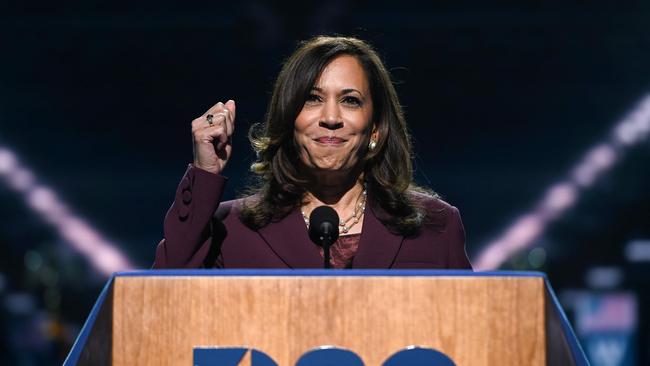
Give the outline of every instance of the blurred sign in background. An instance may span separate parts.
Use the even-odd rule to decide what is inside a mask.
[[[0,4],[0,226],[0,364],[25,365],[61,364],[109,273],[121,269],[149,267],[162,232],[162,220],[191,155],[189,123],[218,100],[236,99],[238,110],[234,157],[225,174],[231,178],[225,198],[233,198],[244,188],[253,154],[245,138],[250,124],[262,120],[275,74],[298,41],[319,34],[355,35],[374,43],[391,69],[414,136],[418,182],[429,186],[462,211],[470,257],[477,268],[547,271],[594,366],[649,364],[650,194],[650,4],[643,2],[567,1],[551,4],[517,1],[494,3],[461,1],[428,5],[416,2],[334,1],[275,4],[243,0],[236,3],[200,2],[190,6],[171,1],[34,3],[12,2]]]

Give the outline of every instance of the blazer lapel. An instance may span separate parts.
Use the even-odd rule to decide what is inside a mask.
[[[390,268],[392,265],[403,242],[403,236],[393,234],[387,229],[375,215],[369,204],[364,215],[363,226],[357,253],[353,262],[353,268]],[[368,199],[372,199],[369,195]]]
[[[323,260],[316,245],[309,238],[306,226],[299,209],[295,209],[288,215],[278,222],[274,222],[258,230],[259,234],[263,239],[280,258],[291,268],[323,268]]]

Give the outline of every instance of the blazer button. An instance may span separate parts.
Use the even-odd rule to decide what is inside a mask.
[[[190,191],[188,190],[184,190],[182,193],[182,199],[183,203],[188,204],[190,203],[192,199],[192,195]]]
[[[189,207],[185,205],[179,205],[178,208],[179,218],[182,220],[186,219],[188,217],[189,213]]]

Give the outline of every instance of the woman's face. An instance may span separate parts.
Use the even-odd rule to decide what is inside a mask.
[[[302,163],[309,168],[322,171],[336,171],[353,169],[360,162],[360,158],[367,150],[368,135],[372,129],[373,104],[371,99],[368,81],[364,69],[354,56],[343,55],[335,58],[326,66],[317,80],[295,122],[294,137],[299,148],[299,152]]]

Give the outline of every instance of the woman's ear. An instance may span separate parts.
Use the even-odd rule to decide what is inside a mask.
[[[375,126],[372,131],[370,138],[373,141],[377,142],[379,138],[379,133],[377,127]]]

